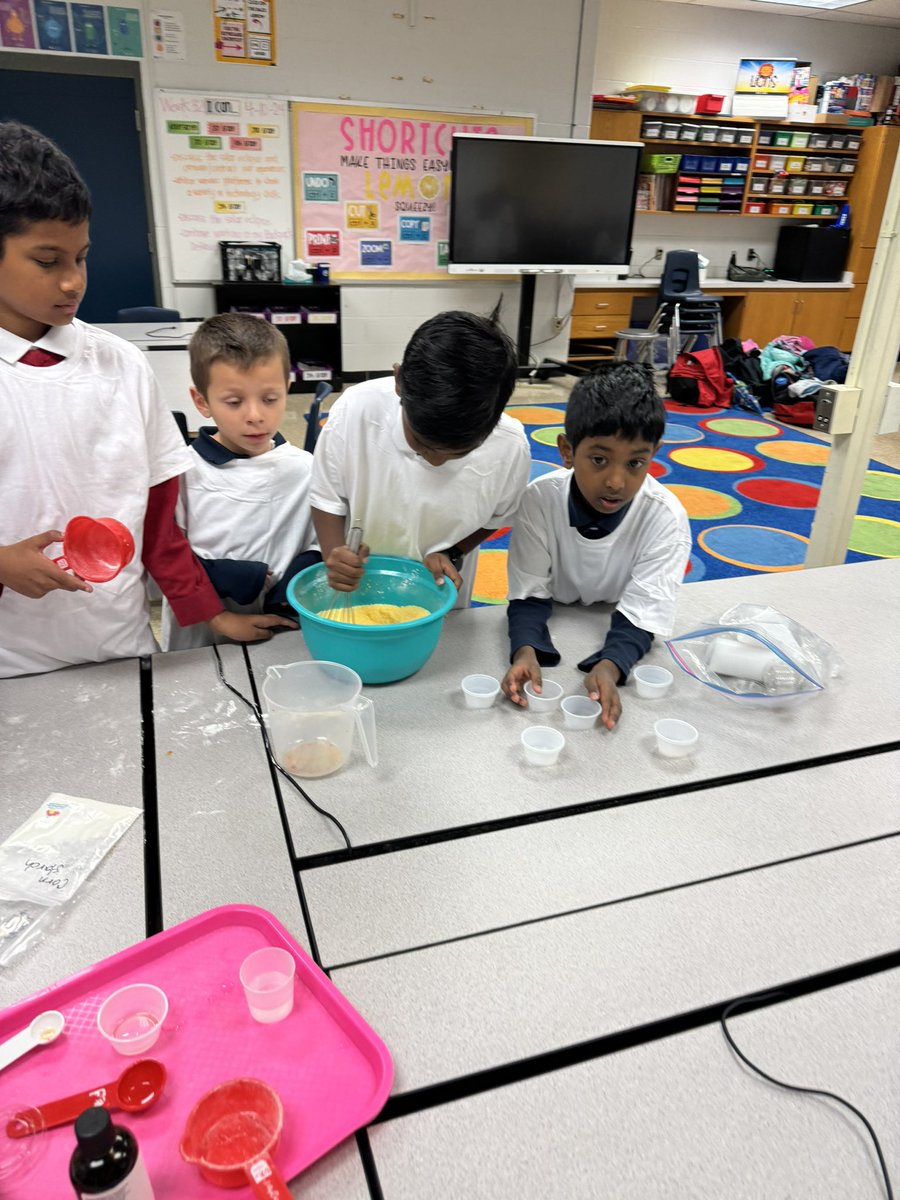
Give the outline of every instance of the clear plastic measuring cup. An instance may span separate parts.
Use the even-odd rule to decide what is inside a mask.
[[[326,661],[310,661],[268,667],[262,689],[272,749],[279,762],[289,773],[302,778],[315,778],[331,774],[344,766],[351,753],[354,730],[359,730],[367,760],[372,767],[378,764],[373,701],[360,695],[362,684],[360,677],[352,670],[340,664]]]

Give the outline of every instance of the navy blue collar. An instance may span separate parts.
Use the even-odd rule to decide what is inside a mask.
[[[235,453],[214,440],[213,435],[218,432],[216,426],[202,427],[192,444],[192,448],[207,462],[215,466],[221,466],[236,459],[247,459],[251,455]],[[287,441],[280,433],[276,432],[273,439],[275,448],[281,445]]]
[[[585,537],[594,540],[607,536],[620,524],[631,507],[632,500],[614,513],[606,515],[599,513],[585,500],[578,487],[573,472],[571,476],[568,500],[568,512],[569,524]]]

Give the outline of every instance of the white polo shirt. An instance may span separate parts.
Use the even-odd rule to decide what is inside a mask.
[[[450,547],[481,528],[496,529],[510,523],[528,481],[531,457],[522,424],[504,414],[483,444],[464,457],[433,467],[410,447],[404,435],[400,402],[392,376],[350,386],[334,404],[316,445],[310,499],[311,506],[348,519],[347,525],[359,523],[372,553],[397,555],[422,560],[430,553]],[[469,603],[478,550],[466,555],[461,572],[465,586],[456,606],[461,608]]]
[[[180,494],[176,518],[196,555],[202,559],[253,560],[266,563],[272,575],[269,586],[276,584],[295,557],[304,551],[317,548],[309,503],[312,455],[284,441],[263,454],[246,457],[224,453],[222,463],[210,462],[194,447],[191,454],[192,468],[180,481]],[[206,622],[182,628],[175,619],[167,602],[163,602],[162,649],[183,649],[212,644],[216,639]],[[261,613],[265,596],[263,592],[251,605],[239,606],[229,601],[225,605],[230,611]]]
[[[569,520],[569,490],[573,472],[569,469],[545,475],[529,483],[515,518],[508,557],[509,600],[534,597],[587,605],[599,602],[614,604],[635,626],[664,638],[673,633],[676,598],[692,548],[688,516],[677,497],[648,474],[621,522],[605,537],[594,539],[583,538]]]
[[[114,517],[133,532],[135,557],[115,580],[94,586],[91,593],[55,590],[40,599],[29,599],[5,587],[0,598],[0,677],[52,670],[62,666],[153,652],[156,647],[150,628],[142,562],[142,540],[149,488],[189,469],[190,456],[173,419],[158,394],[153,374],[140,350],[115,335],[76,320],[69,326],[52,329],[37,344],[65,356],[64,361],[51,367],[29,367],[17,362],[31,343],[0,330],[0,545],[8,545],[52,528],[63,530],[72,516]],[[62,555],[62,546],[47,547],[48,557]]]

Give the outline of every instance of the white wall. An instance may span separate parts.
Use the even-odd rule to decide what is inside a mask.
[[[822,79],[863,71],[895,75],[900,59],[900,30],[848,22],[823,21],[803,16],[792,17],[657,0],[601,0],[593,92],[617,93],[630,83],[657,84],[695,92],[720,92],[732,97],[739,58],[762,54],[781,55],[811,62],[813,73]],[[741,263],[751,247],[771,265],[780,223],[772,218],[637,215],[632,271],[656,249],[696,248],[710,259],[710,276],[723,276],[731,251],[737,251]],[[653,263],[644,269],[647,275],[659,276],[661,264]]]
[[[188,316],[202,316],[214,311],[211,287],[174,286],[168,258],[168,234],[154,149],[153,90],[159,87],[253,93],[475,111],[535,113],[537,134],[587,137],[598,0],[557,0],[551,7],[542,0],[277,0],[277,66],[267,68],[216,63],[212,44],[210,0],[180,0],[187,33],[187,62],[145,61],[143,76],[153,170],[152,184],[164,301]],[[342,289],[344,369],[351,371],[391,369],[414,328],[432,314],[451,307],[489,313],[503,291],[502,321],[515,337],[519,294],[518,283],[479,280],[458,281],[443,283],[346,284]],[[553,332],[561,281],[549,276],[538,280],[532,341],[536,353],[566,358],[568,334]],[[156,0],[141,0],[146,17]]]

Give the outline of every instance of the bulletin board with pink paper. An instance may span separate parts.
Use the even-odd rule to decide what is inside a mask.
[[[295,101],[291,103],[294,162],[295,229],[297,253],[309,262],[330,263],[333,278],[340,280],[375,278],[439,279],[447,276],[451,148],[453,132],[530,136],[533,132],[533,116],[460,113]]]

